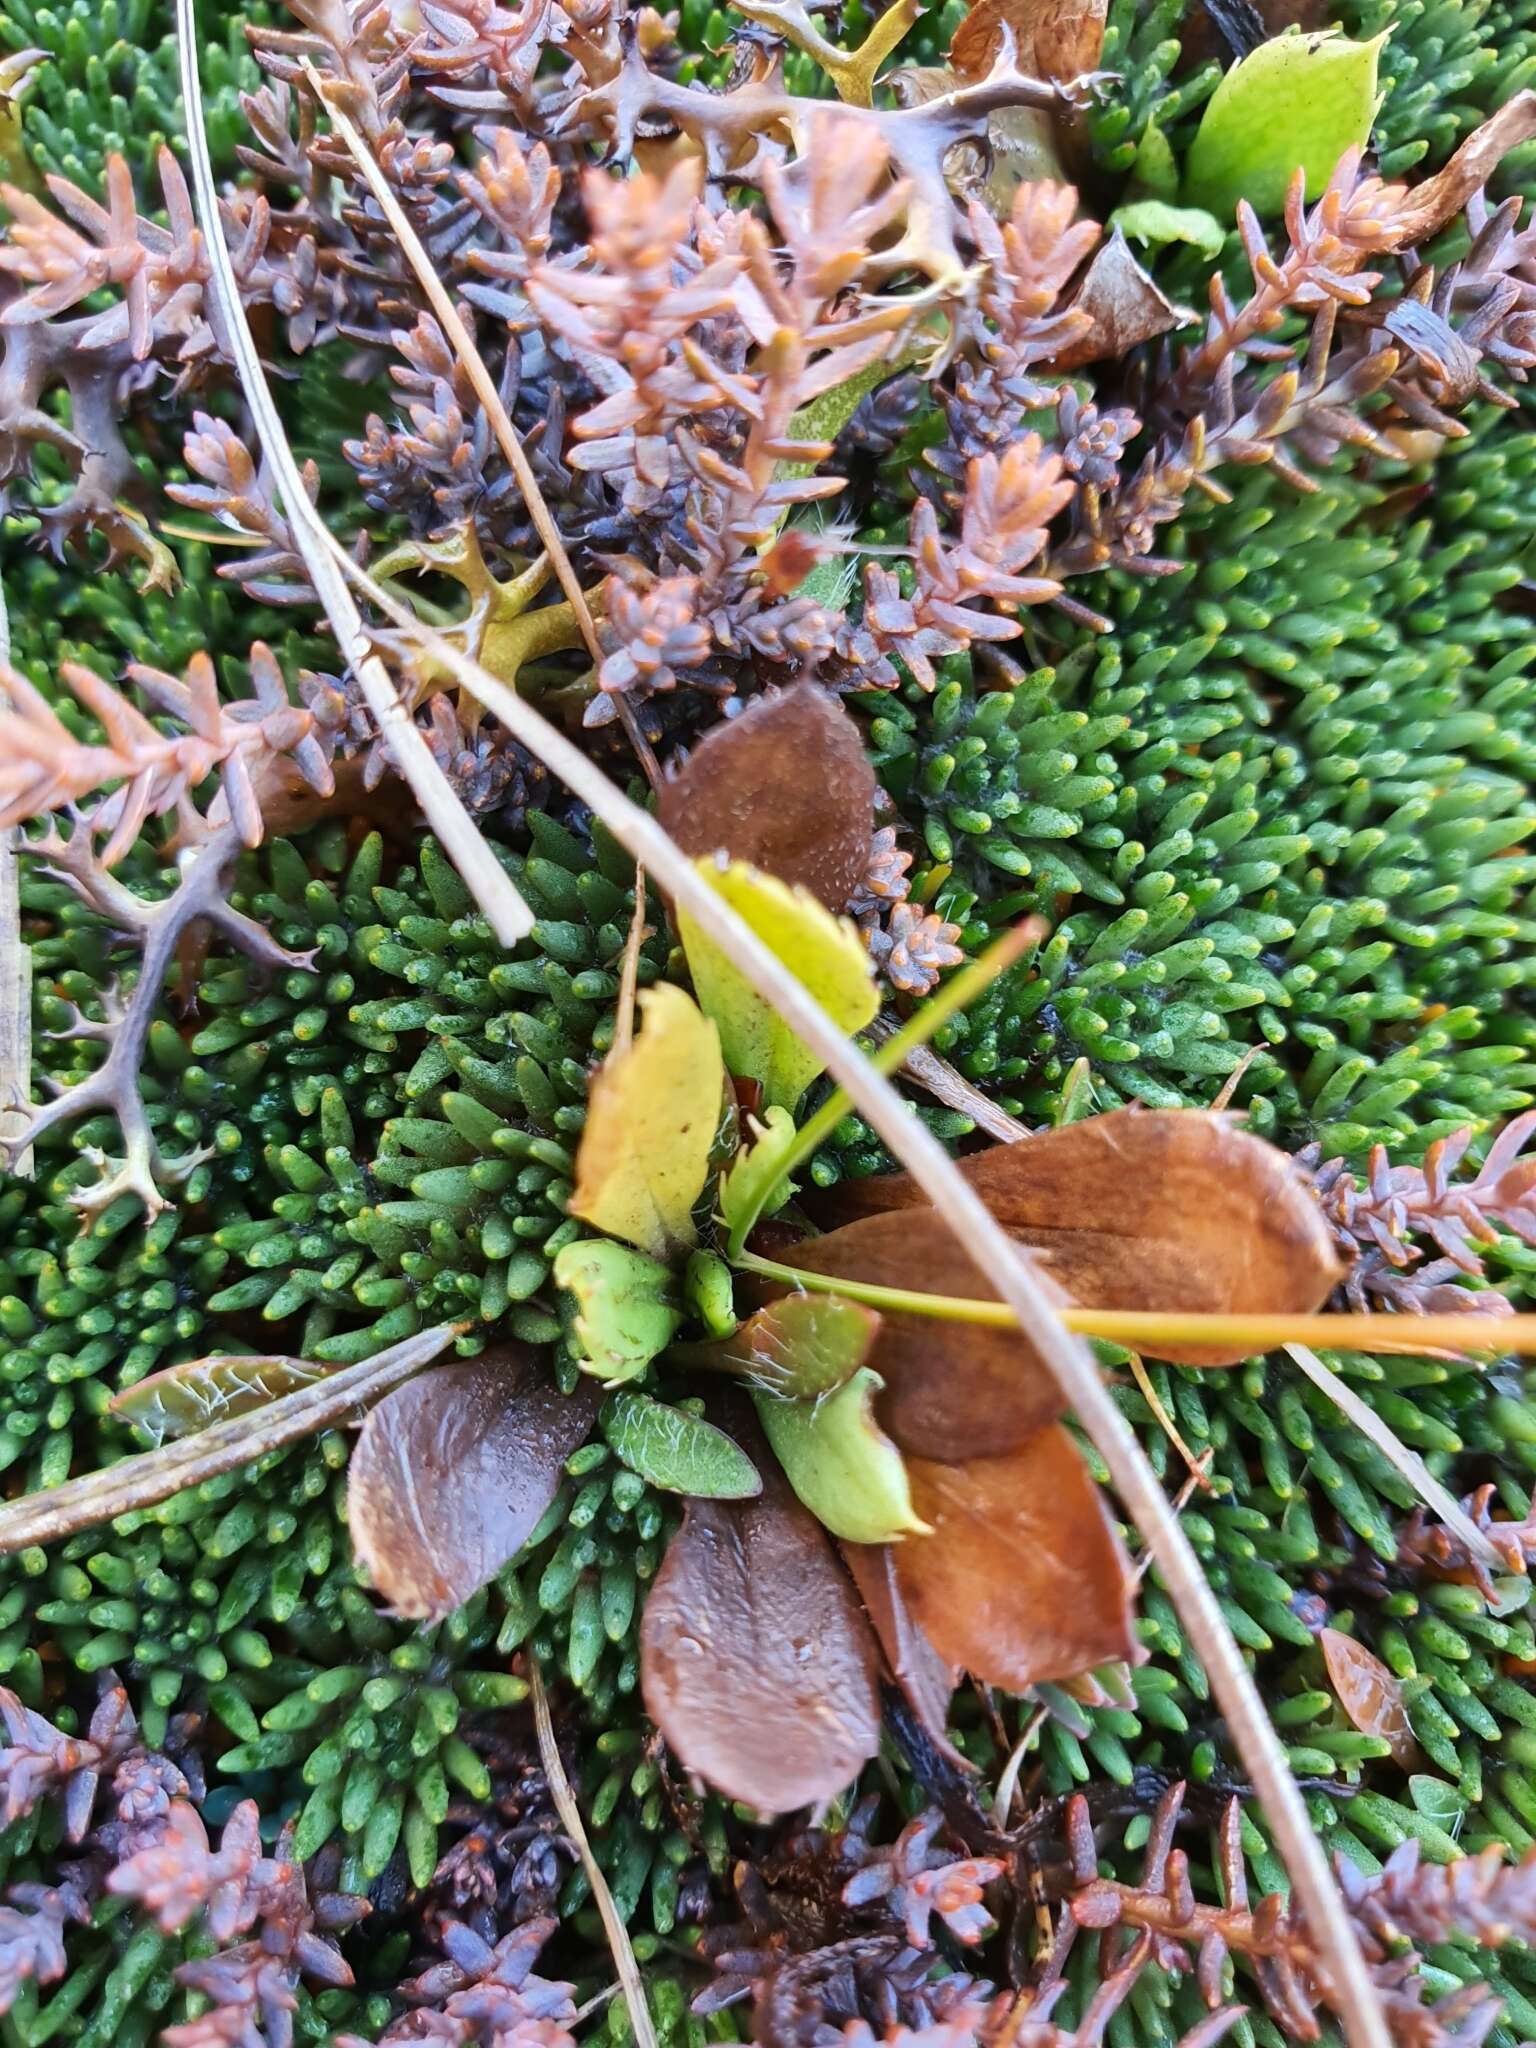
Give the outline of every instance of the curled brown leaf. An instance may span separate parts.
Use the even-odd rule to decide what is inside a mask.
[[[910,1615],[897,1577],[895,1545],[842,1544],[842,1554],[879,1641],[890,1674],[907,1699],[926,1734],[962,1769],[975,1768],[947,1740],[948,1707],[959,1673],[940,1656]]]
[[[893,1549],[897,1582],[910,1616],[940,1658],[983,1681],[1017,1692],[1036,1684],[1067,1679],[1102,1663],[1139,1657],[1134,1629],[1132,1572],[1100,1493],[1071,1438],[1060,1425],[1051,1425],[1016,1452],[959,1466],[909,1459],[913,1503],[933,1534],[908,1536]]]
[[[842,912],[867,872],[877,784],[855,722],[836,700],[816,685],[804,683],[758,699],[737,717],[714,727],[658,791],[659,820],[685,853],[698,857],[723,852],[789,884],[805,887],[833,912]]]
[[[1416,246],[1445,227],[1484,186],[1500,162],[1512,149],[1536,135],[1536,90],[1520,91],[1465,140],[1441,170],[1411,189],[1405,201],[1392,210],[1392,236],[1378,245],[1386,250]]]
[[[822,1529],[793,1494],[766,1453],[758,1461],[764,1482],[762,1496],[746,1502],[692,1500],[646,1600],[641,1628],[641,1677],[646,1710],[685,1766],[729,1798],[765,1813],[781,1813],[824,1800],[845,1787],[878,1748],[880,1719],[875,1638]]]
[[[468,1362],[438,1368],[393,1391],[370,1412],[353,1452],[348,1475],[348,1520],[357,1557],[395,1612],[412,1619],[438,1621],[478,1591],[519,1550],[555,1496],[565,1461],[587,1436],[597,1411],[598,1394],[586,1381],[564,1396],[520,1347],[504,1346]]]
[[[1097,249],[1071,303],[1074,310],[1088,316],[1089,324],[1052,363],[1059,370],[1122,356],[1141,344],[1192,320],[1192,313],[1170,301],[1131,251],[1118,227]]]

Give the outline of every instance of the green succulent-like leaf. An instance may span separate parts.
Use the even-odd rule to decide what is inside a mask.
[[[844,1032],[854,1033],[870,1022],[879,1005],[870,959],[854,924],[833,915],[805,891],[792,888],[743,864],[703,860],[696,864],[703,880],[732,907],[801,982]],[[730,1072],[761,1084],[767,1108],[791,1110],[824,1065],[685,911],[679,911],[679,924],[699,1006],[719,1030],[720,1045]]]
[[[1144,131],[1128,179],[1128,188],[1133,194],[1171,201],[1177,197],[1179,181],[1178,165],[1171,145],[1156,120],[1151,120]]]
[[[751,1119],[754,1141],[742,1150],[721,1180],[718,1195],[719,1214],[729,1233],[728,1257],[738,1257],[749,1234],[762,1217],[776,1213],[797,1190],[784,1174],[783,1166],[795,1146],[797,1134],[794,1120],[786,1109],[776,1106],[767,1109],[762,1120]]]
[[[617,1393],[605,1402],[599,1423],[606,1440],[623,1463],[655,1487],[696,1498],[753,1499],[762,1492],[762,1479],[752,1460],[730,1436],[698,1416],[637,1393]]]
[[[764,1431],[797,1496],[831,1533],[851,1543],[878,1544],[926,1530],[914,1511],[906,1470],[900,1454],[873,1417],[873,1398],[884,1382],[866,1366],[820,1401],[786,1401],[772,1394],[753,1396]]]
[[[582,1370],[610,1386],[636,1379],[673,1338],[681,1322],[669,1269],[651,1257],[610,1240],[579,1240],[562,1248],[553,1264],[553,1278],[567,1296],[568,1334]]]
[[[712,1253],[698,1250],[690,1254],[684,1272],[683,1289],[686,1306],[690,1314],[713,1339],[727,1337],[736,1329],[738,1320],[734,1299],[734,1284],[731,1270],[724,1260]]]
[[[1244,198],[1261,214],[1279,214],[1294,171],[1304,170],[1308,199],[1320,194],[1344,152],[1367,143],[1377,106],[1377,62],[1384,36],[1361,44],[1329,30],[1309,35],[1290,33],[1262,43],[1225,74],[1205,109],[1186,163],[1185,201],[1225,217]]]

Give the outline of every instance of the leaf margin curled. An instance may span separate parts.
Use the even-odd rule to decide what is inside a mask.
[[[727,1255],[732,1259],[738,1258],[756,1222],[775,1213],[798,1189],[782,1172],[782,1163],[789,1158],[799,1134],[790,1111],[778,1105],[767,1106],[760,1117],[748,1118],[754,1133],[752,1144],[743,1146],[718,1180],[717,1211],[728,1232]]]
[[[669,983],[658,983],[638,994],[643,1029],[628,1047],[609,1055],[591,1081],[587,1117],[577,1155],[575,1185],[566,1204],[571,1214],[659,1259],[669,1260],[698,1242],[691,1211],[707,1183],[725,1077],[718,1031],[686,992]]]
[[[287,1392],[322,1381],[344,1368],[339,1364],[318,1363],[282,1354],[229,1354],[188,1360],[152,1373],[113,1394],[106,1411],[116,1420],[140,1432],[153,1447],[262,1407]]]
[[[799,1499],[830,1534],[846,1542],[873,1546],[896,1542],[911,1534],[932,1533],[914,1510],[908,1473],[900,1451],[875,1419],[875,1398],[885,1384],[874,1370],[862,1365],[835,1390],[814,1401],[786,1400],[772,1393],[753,1392],[756,1413],[780,1466]]]

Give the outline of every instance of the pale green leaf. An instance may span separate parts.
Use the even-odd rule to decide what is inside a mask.
[[[151,1375],[114,1396],[108,1410],[119,1420],[130,1424],[155,1445],[263,1407],[281,1395],[322,1380],[341,1369],[340,1365],[315,1363],[287,1356],[262,1354],[220,1356],[190,1360]]]
[[[786,1401],[768,1393],[753,1396],[760,1422],[796,1495],[833,1535],[852,1543],[879,1544],[927,1529],[914,1512],[906,1470],[899,1452],[875,1421],[872,1400],[884,1383],[867,1366],[821,1401]]]
[[[1367,143],[1377,106],[1377,62],[1384,36],[1360,44],[1330,30],[1308,36],[1293,32],[1262,43],[1225,74],[1205,109],[1187,158],[1184,199],[1225,219],[1244,198],[1262,215],[1279,215],[1295,169],[1304,169],[1307,199],[1318,197],[1346,150]]]
[[[762,1480],[752,1460],[730,1436],[697,1416],[637,1393],[614,1393],[604,1405],[599,1424],[608,1443],[623,1463],[655,1487],[697,1498],[736,1499],[754,1498],[762,1492]]]
[[[673,1297],[671,1276],[667,1268],[645,1254],[608,1240],[579,1240],[560,1249],[553,1264],[553,1278],[566,1294],[569,1338],[581,1369],[610,1386],[639,1377],[673,1338],[683,1319]]]
[[[1201,208],[1174,206],[1157,199],[1145,199],[1119,208],[1111,217],[1109,227],[1118,227],[1127,238],[1158,247],[1171,243],[1189,243],[1209,258],[1219,255],[1225,239],[1225,229],[1213,214]]]
[[[725,1083],[717,1030],[684,991],[663,982],[639,995],[642,1031],[628,1047],[609,1056],[593,1081],[569,1210],[600,1229],[662,1259],[670,1259],[697,1241],[692,1209],[706,1185]]]
[[[697,1249],[689,1255],[684,1274],[684,1296],[688,1312],[712,1338],[728,1337],[735,1329],[738,1321],[734,1300],[734,1284],[730,1267],[716,1254]]]
[[[728,1257],[738,1257],[751,1230],[763,1216],[775,1214],[796,1190],[784,1174],[784,1164],[794,1149],[797,1133],[793,1118],[784,1107],[768,1107],[762,1119],[749,1119],[755,1142],[741,1150],[721,1180],[718,1193],[719,1214],[729,1233]]]
[[[879,1007],[871,961],[854,924],[831,914],[815,898],[741,864],[701,860],[696,867],[703,881],[726,901],[797,978],[844,1032],[852,1034],[870,1022]],[[721,1049],[731,1073],[761,1083],[766,1107],[791,1110],[824,1065],[685,911],[679,910],[679,925],[700,1008],[718,1028]]]

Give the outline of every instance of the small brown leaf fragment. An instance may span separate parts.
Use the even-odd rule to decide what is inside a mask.
[[[587,1381],[564,1396],[532,1358],[518,1347],[505,1346],[467,1362],[437,1368],[393,1391],[370,1412],[353,1451],[348,1474],[348,1519],[358,1560],[396,1612],[412,1620],[439,1621],[485,1584],[521,1547],[555,1496],[565,1461],[589,1434],[600,1397]]]
[[[1053,1376],[1023,1332],[883,1310],[868,1362],[887,1383],[875,1406],[883,1426],[902,1452],[950,1462],[1016,1450],[1062,1412],[1063,1404]],[[781,1261],[811,1271],[874,1284],[989,1301],[999,1300],[997,1291],[961,1249],[937,1213],[930,1209],[869,1217],[783,1252]]]
[[[1300,1314],[1319,1310],[1343,1274],[1316,1199],[1288,1156],[1213,1112],[1119,1110],[959,1160],[959,1168],[1010,1235],[1049,1254],[1049,1274],[1074,1302],[1088,1308],[1199,1313]],[[908,1175],[891,1175],[840,1184],[824,1206],[841,1215],[926,1206],[926,1198]],[[1155,1354],[1177,1363],[1206,1366],[1238,1363],[1243,1353],[1211,1347],[1176,1347]],[[910,1259],[905,1285],[928,1285]]]
[[[974,1768],[947,1739],[948,1707],[959,1676],[958,1669],[945,1663],[912,1619],[898,1583],[894,1545],[845,1544],[839,1547],[880,1643],[886,1664],[926,1733],[956,1765],[968,1771]]]
[[[714,726],[658,791],[659,820],[685,853],[698,858],[723,851],[787,884],[803,886],[832,911],[841,913],[865,875],[873,829],[876,782],[855,722],[836,700],[816,685],[804,683],[756,700],[735,719]]]
[[[951,67],[964,79],[982,78],[997,59],[1004,29],[1012,32],[1018,71],[1046,82],[1071,80],[1096,68],[1103,46],[1108,0],[977,0],[955,32],[948,54]]]
[[[1415,246],[1441,231],[1485,185],[1502,159],[1514,148],[1536,136],[1536,90],[1520,91],[1467,138],[1441,170],[1409,190],[1406,199],[1392,209],[1392,237],[1375,245],[1383,249],[1400,249]]]
[[[1123,356],[1138,345],[1188,322],[1195,316],[1168,299],[1133,253],[1117,227],[1096,251],[1071,304],[1074,310],[1089,316],[1090,325],[1052,362],[1052,369],[1060,370]]]
[[[1134,1628],[1132,1571],[1098,1489],[1067,1431],[1053,1424],[1013,1454],[957,1465],[908,1460],[914,1504],[934,1533],[909,1536],[893,1548],[897,1583],[911,1617],[941,1660],[967,1670],[978,1680],[1017,1692],[1039,1683],[1064,1680],[1114,1660],[1140,1661]]]
[[[1362,1644],[1338,1630],[1327,1627],[1318,1633],[1329,1680],[1349,1721],[1359,1732],[1388,1742],[1393,1760],[1405,1769],[1412,1768],[1419,1756],[1398,1680],[1384,1662]]]
[[[826,1800],[847,1785],[878,1748],[880,1719],[875,1638],[821,1527],[795,1498],[769,1456],[758,1460],[765,1484],[760,1498],[746,1502],[691,1501],[645,1603],[641,1634],[641,1674],[645,1708],[684,1765],[730,1799],[772,1815]]]

